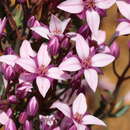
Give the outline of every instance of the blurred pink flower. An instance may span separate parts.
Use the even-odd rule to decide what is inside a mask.
[[[107,9],[111,7],[116,1],[117,0],[67,0],[63,2],[57,6],[58,8],[67,12],[73,13],[75,14],[82,13],[80,12],[85,11],[86,13],[86,19],[91,31],[94,35],[97,35],[99,29],[100,21],[100,17],[98,11],[96,10],[97,8],[102,9]]]
[[[121,23],[117,26],[116,31],[119,32],[119,37],[121,35],[125,35],[130,34],[130,4],[126,3],[128,2],[122,1],[116,1],[116,3],[118,7],[120,12],[126,19],[123,19]]]
[[[76,98],[73,103],[72,106],[72,107],[71,109],[68,105],[58,101],[52,104],[51,108],[56,108],[62,112],[65,116],[72,119],[74,123],[78,130],[84,130],[86,129],[86,125],[90,125],[94,124],[97,125],[101,125],[106,126],[106,124],[104,122],[97,118],[91,115],[86,114],[87,109],[86,98],[84,94],[80,93]]]

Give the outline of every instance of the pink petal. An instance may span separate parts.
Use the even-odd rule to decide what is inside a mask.
[[[86,98],[84,94],[80,93],[76,98],[74,101],[72,106],[73,114],[74,115],[77,113],[83,115],[84,115],[87,110],[87,107]]]
[[[32,50],[30,43],[28,40],[24,40],[20,48],[20,55],[22,58],[31,57],[29,56],[34,57],[36,56],[36,52]]]
[[[122,35],[126,35],[130,34],[130,23],[124,22],[122,22],[117,26],[116,31],[118,31],[120,36]]]
[[[51,107],[52,108],[56,108],[60,111],[66,116],[70,118],[71,118],[71,110],[69,106],[67,104],[63,103],[56,101],[58,102],[53,103]]]
[[[55,34],[57,32],[62,32],[62,21],[54,15],[51,15],[50,23],[49,26],[50,32]]]
[[[2,55],[4,56],[0,56],[0,62],[6,63],[7,64],[13,66],[15,65],[15,61],[19,58],[17,56],[13,55]]]
[[[69,75],[61,70],[57,67],[53,67],[49,69],[47,75],[49,77],[55,79],[62,80],[66,80],[70,78],[70,75]]]
[[[48,29],[42,26],[37,26],[39,27],[32,27],[31,30],[35,32],[40,35],[40,36],[44,38],[49,39],[48,36],[50,33]]]
[[[71,57],[67,59],[62,62],[59,66],[60,69],[64,71],[71,71],[69,72],[73,71],[71,72],[76,71],[77,71],[81,69],[81,66],[79,60],[75,57]]]
[[[91,115],[88,115],[84,116],[85,117],[81,120],[83,121],[82,124],[87,125],[94,125],[92,124],[96,125],[100,125],[105,126],[107,125],[101,120]]]
[[[43,97],[45,97],[49,89],[51,84],[50,85],[50,81],[46,78],[38,76],[36,79],[36,81],[39,91]]]
[[[82,0],[67,0],[58,5],[58,8],[67,12],[74,13],[81,13],[79,12],[83,11],[84,7],[83,2]]]
[[[62,22],[62,33],[64,33],[64,31],[66,28],[71,19],[72,18],[69,18],[65,20]]]
[[[130,4],[127,3],[123,1],[118,1],[116,2],[120,12],[123,16],[130,20]]]
[[[87,82],[90,87],[93,91],[94,92],[95,92],[97,87],[98,81],[98,76],[97,72],[93,69],[87,69],[84,71],[84,75]]]
[[[106,32],[101,30],[99,30],[97,34],[98,35],[93,36],[95,35],[92,35],[92,40],[98,41],[97,42],[98,46],[99,45],[105,42],[106,38]]]
[[[30,58],[25,58],[27,59],[23,58],[22,58],[18,60],[17,59],[16,64],[17,64],[27,71],[31,73],[35,73],[37,68],[36,67],[35,61],[34,60]]]
[[[8,116],[4,111],[0,110],[0,122],[3,126],[4,125],[9,121],[9,117]]]
[[[116,1],[117,0],[95,0],[95,3],[97,7],[103,9],[107,9],[111,7]]]
[[[88,57],[89,55],[89,48],[88,41],[87,41],[79,34],[78,34],[73,38],[71,39],[74,40],[76,43],[76,50],[78,54],[78,56],[82,59],[84,59]]]
[[[98,13],[96,11],[92,10],[87,10],[86,12],[86,16],[87,22],[93,35],[96,35],[98,33],[100,21],[100,17]]]
[[[106,66],[114,61],[115,57],[114,57],[111,55],[101,53],[94,55],[92,58],[92,66],[97,67],[102,67]]]
[[[76,125],[77,130],[86,130],[86,126],[78,123],[75,121],[74,120],[75,127]]]
[[[47,45],[46,44],[42,44],[38,52],[37,56],[38,64],[39,66],[44,65],[45,67],[48,66],[51,61],[51,58],[49,54]]]

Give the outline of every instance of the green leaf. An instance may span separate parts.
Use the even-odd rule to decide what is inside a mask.
[[[22,27],[23,25],[24,14],[23,13],[23,9],[21,5],[18,5],[13,11],[13,16],[16,23],[17,27]]]
[[[130,107],[130,106],[126,106],[122,108],[114,115],[117,117],[119,117],[126,113],[127,111]]]

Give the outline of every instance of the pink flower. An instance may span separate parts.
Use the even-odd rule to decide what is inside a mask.
[[[77,36],[71,39],[74,40],[76,43],[76,50],[79,58],[75,57],[74,56],[70,57],[62,62],[59,66],[60,69],[64,71],[68,71],[72,72],[73,71],[77,71],[83,69],[84,71],[84,75],[87,82],[93,91],[95,92],[97,87],[98,81],[98,75],[95,69],[97,67],[103,67],[111,63],[115,58],[111,55],[102,53],[94,54],[92,53],[90,49],[87,41],[85,40],[84,39],[80,34],[77,34]]]
[[[42,95],[44,98],[46,95],[46,94],[50,87],[51,83],[49,79],[47,78],[50,78],[60,80],[65,80],[69,78],[69,75],[65,73],[57,67],[50,67],[49,65],[51,61],[51,58],[49,54],[47,49],[47,45],[46,44],[42,44],[37,54],[36,58],[27,57],[27,56],[21,58],[16,61],[19,66],[20,66],[28,72],[33,73],[31,74],[36,74],[36,81],[39,91]],[[26,52],[26,50],[23,51]]]
[[[98,31],[100,22],[100,17],[96,9],[98,8],[103,9],[107,9],[111,7],[116,1],[117,0],[67,0],[63,2],[59,5],[58,4],[58,8],[67,12],[68,12],[76,14],[81,13],[83,11],[87,12],[86,13],[86,19],[89,26],[93,34],[96,35]]]
[[[101,125],[106,126],[104,122],[97,118],[91,115],[87,114],[86,113],[87,109],[86,98],[84,94],[80,93],[76,98],[73,103],[72,106],[72,107],[71,109],[68,105],[58,101],[52,104],[51,108],[56,108],[62,112],[65,116],[72,119],[74,123],[77,128],[77,130],[84,130],[86,129],[86,125],[90,125],[94,124],[97,125]]]
[[[64,32],[66,27],[68,24],[70,20],[70,18],[63,21],[62,21],[55,16],[53,15],[51,15],[50,24],[49,25],[49,29],[45,27],[41,26],[36,27],[32,27],[31,30],[35,31],[36,33],[43,37],[47,39],[49,39],[49,37],[56,36],[54,35],[62,36]]]
[[[125,35],[130,34],[130,4],[126,3],[128,2],[122,1],[118,1],[116,2],[120,12],[126,19],[122,19],[124,20],[117,26],[116,31],[119,32],[119,35]]]

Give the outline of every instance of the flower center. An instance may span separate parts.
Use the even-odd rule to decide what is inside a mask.
[[[41,65],[38,69],[38,74],[42,75],[46,75],[45,74],[48,70],[48,68],[43,65]]]
[[[91,66],[91,58],[89,57],[85,59],[82,61],[82,64],[83,68],[87,68]]]
[[[74,116],[75,121],[78,121],[76,122],[81,123],[83,117],[84,116],[78,113],[77,112]]]
[[[85,0],[85,5],[86,9],[91,9],[95,7],[95,0]]]
[[[53,32],[55,35],[61,34],[62,33],[61,30],[60,30],[56,28]]]

